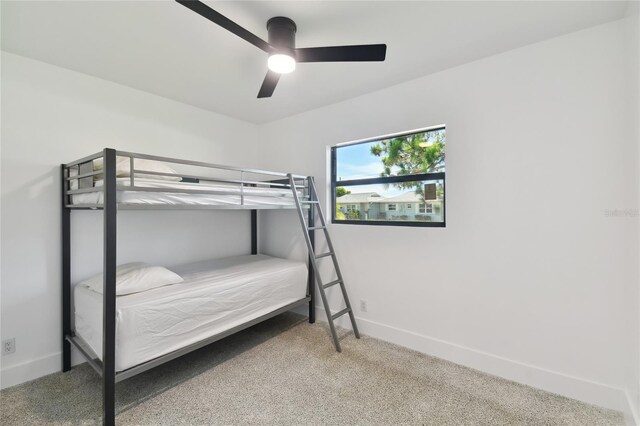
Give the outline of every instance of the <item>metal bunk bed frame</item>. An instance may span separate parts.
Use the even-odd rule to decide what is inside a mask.
[[[226,331],[120,372],[115,371],[116,302],[117,211],[125,209],[148,209],[152,210],[173,209],[245,209],[251,211],[251,254],[258,254],[258,209],[297,209],[300,205],[295,195],[296,203],[290,206],[276,205],[253,205],[245,203],[243,188],[261,186],[291,189],[303,188],[303,198],[308,199],[308,223],[310,228],[304,237],[314,245],[313,227],[315,219],[314,204],[315,192],[309,189],[313,181],[310,177],[260,170],[239,168],[196,161],[191,161],[105,149],[100,152],[66,164],[61,165],[62,201],[61,205],[62,253],[62,341],[63,347],[62,372],[71,370],[71,345],[75,347],[102,378],[103,394],[103,425],[115,425],[115,384],[119,382],[219,340],[258,323],[304,304],[308,304],[310,324],[315,322],[315,278],[312,268],[314,260],[311,250],[308,262],[308,281],[306,297],[260,317]],[[102,362],[82,338],[75,334],[72,324],[71,297],[71,210],[103,210],[103,345]],[[135,185],[135,174],[182,177],[240,185],[240,205],[188,205],[118,204],[117,191],[133,191],[220,194],[216,191],[140,187]],[[240,173],[240,179],[217,179],[201,176],[154,172],[134,169],[134,159],[143,159]],[[116,178],[116,157],[128,157],[130,164],[130,186],[118,186]],[[69,198],[74,195],[89,192],[103,192],[103,204],[73,204]],[[277,179],[266,181],[244,180],[246,174],[269,176]],[[103,170],[93,171],[93,160],[103,158]],[[103,176],[103,187],[94,187],[93,178],[99,175]],[[78,189],[71,189],[71,181],[78,181]],[[70,174],[72,168],[76,171],[75,175]]]

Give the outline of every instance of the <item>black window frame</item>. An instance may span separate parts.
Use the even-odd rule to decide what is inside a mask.
[[[348,144],[344,144],[339,146],[332,146],[330,154],[331,170],[331,224],[387,226],[403,226],[437,228],[446,228],[446,197],[447,197],[445,172],[424,173],[398,176],[380,177],[358,179],[340,180],[338,186],[337,177],[337,149],[346,146],[350,146],[384,140],[393,137],[401,137],[416,134],[442,130],[446,130],[446,126],[440,126],[419,130],[415,130],[391,135],[372,138]],[[441,180],[444,193],[442,209],[443,218],[442,222],[412,221],[376,220],[356,220],[350,219],[338,220],[336,217],[336,187],[343,187],[379,184],[388,184],[405,182],[430,181]]]

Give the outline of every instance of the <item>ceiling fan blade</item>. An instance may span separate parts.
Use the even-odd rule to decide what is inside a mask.
[[[258,94],[257,98],[262,98],[271,97],[274,91],[279,80],[281,74],[269,70],[266,75]]]
[[[229,19],[203,3],[197,0],[175,0],[180,4],[195,12],[216,24],[245,40],[266,52],[271,52],[275,50],[271,45],[257,36]]]
[[[297,62],[344,62],[367,61],[384,61],[386,56],[386,44],[373,44],[371,45],[330,46],[326,47],[301,48],[295,49]]]

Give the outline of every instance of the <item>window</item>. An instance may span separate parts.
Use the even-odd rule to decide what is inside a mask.
[[[445,227],[445,127],[439,127],[386,136],[331,147],[331,182],[333,206],[332,223],[354,224]],[[336,194],[340,195],[351,194],[349,198],[361,200],[359,205],[347,205],[343,211],[336,202]],[[347,214],[355,210],[359,211],[357,215]]]
[[[419,213],[427,213],[431,214],[434,213],[434,204],[430,203],[425,203],[427,204],[420,204],[419,207]]]

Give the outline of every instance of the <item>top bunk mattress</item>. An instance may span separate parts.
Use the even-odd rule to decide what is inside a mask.
[[[184,282],[137,293],[116,297],[116,370],[121,371],[215,335],[305,298],[307,290],[307,268],[305,263],[260,255],[247,255],[204,261],[170,268],[184,278]],[[84,286],[77,285],[74,290],[75,320],[76,334],[83,338],[98,356],[102,358],[102,295]]]
[[[242,204],[252,206],[273,206],[294,207],[295,203],[290,189],[260,187],[245,187],[241,190],[238,185],[220,184],[204,182],[199,183],[179,182],[158,179],[136,178],[134,186],[157,189],[167,189],[173,191],[181,189],[191,191],[195,190],[206,191],[215,191],[216,195],[205,193],[201,194],[173,192],[154,192],[123,190],[117,191],[117,200],[118,204],[135,205],[193,205],[210,206],[233,205],[238,206]],[[89,205],[102,204],[104,195],[102,191],[73,194],[71,198],[72,205]],[[116,178],[116,185],[121,186],[130,186],[130,177]],[[98,181],[94,183],[96,187],[102,186],[102,181]]]

